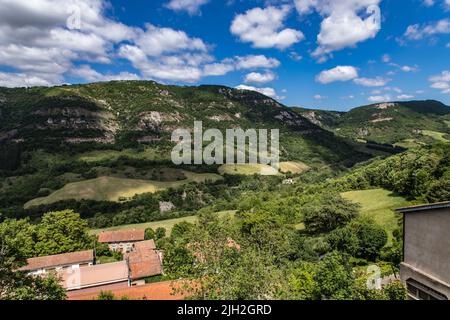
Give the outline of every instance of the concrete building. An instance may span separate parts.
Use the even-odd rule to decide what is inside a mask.
[[[403,213],[404,229],[404,258],[400,268],[400,275],[402,280],[406,285],[408,289],[408,298],[414,300],[448,300],[450,297],[450,202],[439,203],[398,209],[398,212]]]
[[[93,250],[82,251],[48,256],[38,257],[27,259],[27,265],[19,269],[19,270],[31,275],[44,275],[52,271],[57,271],[57,272],[68,269],[78,269],[81,267],[90,266],[94,264],[94,254]]]
[[[131,230],[107,231],[100,233],[98,240],[100,243],[104,243],[108,244],[109,248],[114,251],[119,251],[125,254],[131,252],[135,243],[145,240],[145,229],[133,229]]]

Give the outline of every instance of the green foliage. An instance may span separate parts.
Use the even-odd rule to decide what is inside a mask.
[[[383,288],[386,295],[389,300],[399,301],[403,301],[407,299],[407,290],[403,284],[399,281],[396,281],[389,284]]]
[[[145,240],[151,240],[156,238],[156,234],[154,230],[152,228],[149,228],[145,229]]]
[[[346,113],[340,115],[336,120],[326,121],[325,126],[333,130],[338,134],[353,139],[363,139],[367,141],[372,141],[381,144],[390,144],[401,143],[405,141],[412,140],[417,144],[422,143],[432,143],[442,139],[442,135],[449,132],[449,128],[445,122],[450,112],[449,107],[437,101],[415,101],[411,102],[400,102],[393,105],[382,106],[376,105],[365,106],[353,109]],[[380,121],[372,121],[377,118]]]
[[[348,227],[343,227],[345,228],[340,228],[333,231],[329,234],[327,239],[332,249],[354,256],[358,253],[360,244],[359,239],[352,229]]]
[[[41,222],[36,229],[36,234],[37,242],[35,246],[36,253],[41,256],[78,251],[90,248],[93,246],[93,238],[89,236],[87,222],[81,219],[79,215],[70,210],[46,213]]]
[[[166,229],[162,227],[160,227],[155,230],[155,236],[157,240],[162,239],[166,237]]]
[[[359,243],[359,248],[357,254],[358,257],[368,259],[366,260],[375,261],[379,257],[381,250],[386,244],[388,239],[386,231],[380,226],[376,224],[371,221],[364,220],[355,222],[351,225],[351,229],[356,235],[358,239]]]
[[[445,192],[448,188],[447,184],[450,168],[450,144],[436,144],[432,146],[426,146],[419,148],[382,160],[376,161],[368,165],[356,169],[351,173],[341,178],[333,180],[327,183],[327,187],[343,191],[362,189],[371,186],[381,187],[395,192],[399,194],[410,198],[427,199],[427,193],[429,200],[442,199],[449,199]],[[443,188],[442,194],[438,188]]]
[[[115,300],[115,298],[114,294],[110,291],[101,291],[97,298],[97,300]]]
[[[314,300],[318,298],[317,295],[318,290],[317,283],[315,279],[316,269],[315,265],[311,263],[301,262],[287,270],[287,286],[286,291],[282,292],[280,298],[290,300]]]
[[[317,293],[322,299],[341,300],[347,300],[352,298],[352,288],[354,281],[353,273],[347,258],[335,252],[325,255],[325,258],[318,264],[316,273],[314,278],[317,283]]]
[[[339,194],[321,194],[314,200],[302,207],[302,211],[304,215],[304,223],[307,231],[311,233],[316,233],[329,232],[337,228],[344,226],[358,215],[358,205],[343,199]]]
[[[104,243],[96,242],[95,247],[97,257],[98,256],[103,256],[108,257],[112,256],[112,253],[109,248],[108,244]]]
[[[0,224],[0,263],[6,265],[17,267],[21,266],[25,263],[26,259],[33,256],[34,252],[36,229],[34,226],[30,225],[28,221],[24,220],[7,220]]]

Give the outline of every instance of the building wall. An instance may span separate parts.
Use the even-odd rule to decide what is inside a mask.
[[[55,267],[48,268],[35,270],[31,270],[26,274],[31,275],[44,275],[50,272],[59,271],[64,270],[69,268],[76,269],[82,267],[90,266],[93,265],[93,262],[87,262],[85,263],[69,265],[66,265]]]
[[[118,242],[116,243],[109,243],[108,245],[111,251],[118,251],[124,253],[131,252],[133,248],[135,242]]]
[[[450,209],[439,209],[437,210],[428,210],[424,212],[410,213],[405,214],[405,253],[404,262],[409,265],[420,270],[424,273],[450,284]]]

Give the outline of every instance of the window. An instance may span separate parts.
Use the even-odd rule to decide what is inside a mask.
[[[417,281],[412,279],[408,279],[406,283],[407,283],[407,286],[408,294],[412,299],[421,300],[448,300],[448,298],[443,294]]]

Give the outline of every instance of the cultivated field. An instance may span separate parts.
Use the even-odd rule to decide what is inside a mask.
[[[218,168],[219,174],[242,175],[252,175],[256,174],[268,176],[279,175],[280,173],[272,167],[268,165],[260,164],[237,164],[235,165],[231,164],[225,164]],[[290,172],[296,174],[309,170],[309,168],[306,164],[298,162],[280,162],[280,170],[282,173],[286,173]]]
[[[388,233],[389,237],[389,244],[392,240],[392,233],[398,226],[398,220],[401,216],[394,211],[395,209],[406,206],[411,205],[411,203],[403,198],[395,195],[390,191],[382,189],[374,189],[372,190],[354,191],[343,193],[342,196],[346,199],[361,204],[361,214],[373,218],[376,222],[384,227]]]
[[[283,173],[290,173],[297,174],[302,173],[309,170],[311,168],[305,164],[300,162],[295,162],[291,161],[289,162],[281,162],[280,165],[280,171]]]
[[[105,176],[94,179],[86,180],[67,184],[62,188],[54,192],[48,196],[34,199],[26,203],[24,207],[27,208],[44,204],[48,204],[64,200],[74,199],[79,200],[116,201],[126,198],[130,198],[137,194],[152,193],[172,187],[176,187],[193,182],[205,182],[209,181],[213,182],[223,178],[217,174],[207,173],[201,174],[184,171],[182,172],[187,179],[174,181],[158,181],[137,179],[133,179]]]

